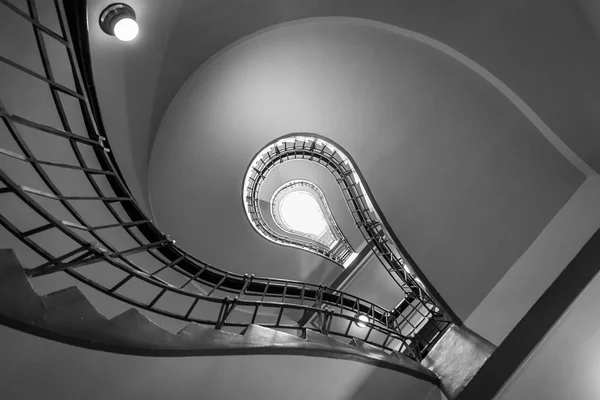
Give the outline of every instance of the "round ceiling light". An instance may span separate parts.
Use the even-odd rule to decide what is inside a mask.
[[[99,21],[101,29],[106,33],[117,38],[122,41],[128,41],[132,40],[137,36],[139,29],[134,10],[129,5],[121,3],[115,3],[104,9],[100,15],[100,19]]]

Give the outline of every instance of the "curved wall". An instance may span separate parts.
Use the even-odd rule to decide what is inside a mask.
[[[479,75],[439,50],[364,20],[329,18],[284,24],[251,37],[218,55],[196,72],[181,89],[163,119],[151,156],[149,188],[158,224],[186,249],[219,266],[239,272],[304,279],[309,273],[290,262],[294,250],[270,244],[253,232],[244,215],[240,197],[242,179],[251,157],[267,142],[286,133],[301,131],[316,132],[341,144],[356,160],[391,226],[424,272],[459,315],[466,316],[505,273],[581,183],[583,177],[556,150],[513,104]]]

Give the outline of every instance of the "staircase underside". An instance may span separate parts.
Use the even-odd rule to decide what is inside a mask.
[[[13,250],[0,250],[0,324],[28,333],[80,347],[116,353],[143,356],[160,356],[165,357],[261,354],[282,354],[332,358],[356,361],[400,372],[437,384],[439,380],[435,374],[416,362],[401,354],[388,354],[355,338],[350,344],[343,343],[329,336],[306,329],[301,337],[252,324],[239,335],[191,322],[176,334],[169,332],[153,322],[136,309],[132,308],[111,319],[101,315],[77,287],[71,287],[42,296],[38,295],[32,287]]]

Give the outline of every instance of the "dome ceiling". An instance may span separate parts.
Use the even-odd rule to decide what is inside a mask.
[[[367,2],[360,0],[266,0],[258,2],[208,0],[204,1],[172,0],[166,2],[128,1],[134,8],[142,30],[135,42],[124,45],[102,33],[96,21],[102,9],[109,4],[111,0],[99,0],[89,3],[91,49],[98,92],[104,114],[112,116],[104,120],[120,165],[131,188],[143,207],[147,207],[147,173],[150,150],[165,110],[181,86],[198,67],[219,51],[243,37],[278,23],[316,16],[349,16],[379,21],[412,30],[450,46],[485,68],[516,93],[518,101],[531,107],[547,132],[554,132],[588,165],[600,171],[600,137],[597,133],[600,117],[597,111],[600,100],[600,54],[597,36],[592,28],[600,26],[600,16],[589,0],[549,2],[545,0],[492,2],[431,0],[426,2],[375,0]],[[583,168],[586,174],[592,170]]]
[[[163,118],[150,156],[149,193],[157,223],[185,248],[206,261],[232,271],[296,279],[322,279],[335,269],[321,258],[305,252],[272,244],[257,234],[245,218],[241,195],[243,178],[250,160],[263,145],[282,135],[294,132],[311,132],[328,137],[343,146],[356,161],[390,225],[419,266],[459,315],[465,317],[513,264],[583,180],[583,176],[549,142],[515,104],[473,70],[439,50],[389,27],[363,20],[330,18],[292,22],[258,33],[226,49],[196,71],[182,87]],[[281,179],[306,179],[312,172],[300,166],[281,174]],[[319,184],[324,193],[337,188],[330,184]],[[330,205],[337,219],[339,206]],[[273,181],[273,191],[282,183]]]

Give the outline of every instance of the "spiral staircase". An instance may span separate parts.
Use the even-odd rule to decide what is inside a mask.
[[[260,227],[253,198],[266,171],[285,158],[301,158],[326,165],[341,187],[357,226],[398,287],[399,305],[391,310],[334,288],[305,282],[237,274],[217,268],[188,253],[157,228],[136,203],[119,170],[104,129],[92,77],[85,1],[55,0],[55,20],[40,19],[39,7],[47,8],[50,2],[30,0],[23,6],[1,0],[0,11],[32,30],[42,69],[31,67],[27,57],[14,60],[15,47],[0,56],[1,72],[12,85],[0,89],[0,114],[5,130],[1,150],[0,195],[4,199],[0,225],[23,245],[17,254],[13,249],[0,249],[0,324],[74,346],[122,354],[152,356],[192,356],[282,354],[350,360],[396,371],[439,386],[449,398],[457,395],[493,350],[492,345],[468,332],[415,264],[392,232],[359,171],[341,148],[330,151],[323,138],[279,140],[268,146],[247,180],[247,208],[250,219]],[[131,307],[111,319],[103,316],[76,285],[39,295],[30,283],[57,274],[63,275]],[[436,361],[436,351],[448,353],[442,342],[448,337],[473,343],[484,355],[459,381]],[[146,312],[185,324],[174,333],[153,322]],[[65,180],[57,178],[57,171],[66,172],[72,180],[87,186],[80,191],[64,191]],[[356,329],[358,315],[367,316],[366,329]],[[55,111],[55,118],[45,119],[39,108]],[[39,98],[33,99],[25,86],[38,88]],[[145,287],[142,300],[133,287]],[[110,269],[110,279],[99,276]],[[140,254],[153,262],[139,261]],[[26,263],[20,258],[27,251]],[[14,204],[18,213],[7,205]]]

